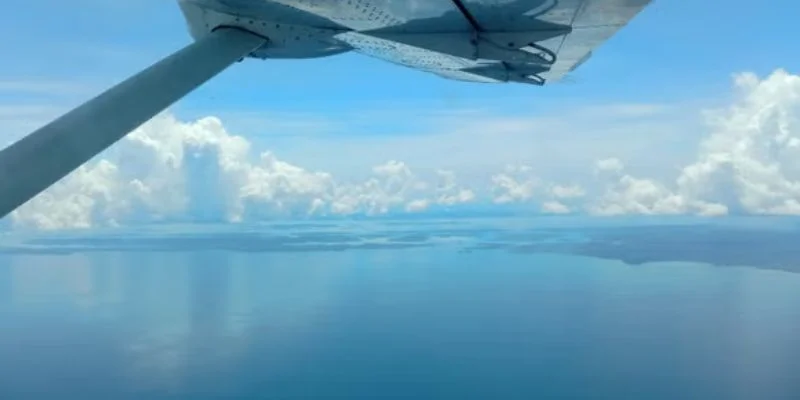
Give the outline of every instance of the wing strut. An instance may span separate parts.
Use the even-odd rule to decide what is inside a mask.
[[[266,39],[242,30],[231,28],[222,28],[202,38],[126,80],[25,137],[0,152],[0,219],[68,174],[166,108],[234,63],[266,43]]]

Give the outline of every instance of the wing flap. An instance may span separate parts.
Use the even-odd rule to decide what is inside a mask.
[[[613,36],[651,2],[651,0],[461,0],[482,31],[487,32],[514,32],[550,29],[554,26],[570,27],[571,31],[558,37],[536,42],[536,44],[550,50],[556,54],[556,61],[550,66],[550,70],[539,75],[547,80],[557,80],[574,70],[591,57],[592,52]]]

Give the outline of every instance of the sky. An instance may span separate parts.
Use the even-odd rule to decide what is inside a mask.
[[[278,219],[342,218],[473,213],[624,215],[800,215],[800,53],[792,39],[800,6],[790,0],[771,0],[755,6],[740,0],[657,0],[607,43],[565,81],[543,87],[514,84],[487,85],[451,81],[356,54],[312,60],[248,60],[229,69],[0,222],[5,229],[63,229],[134,225],[168,221],[213,221],[242,222]],[[0,53],[7,55],[0,69],[0,146],[6,145],[192,41],[177,6],[172,0],[30,0],[7,5],[0,18]]]

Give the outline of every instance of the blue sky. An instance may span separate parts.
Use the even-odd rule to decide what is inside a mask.
[[[795,214],[800,208],[794,137],[798,135],[798,70],[800,55],[791,39],[800,5],[786,0],[774,0],[757,7],[742,1],[657,1],[605,45],[566,82],[540,88],[523,85],[484,85],[451,81],[354,54],[314,60],[249,61],[233,67],[81,171],[13,216],[15,227],[79,227],[192,217],[195,212],[234,221],[285,216],[379,214],[393,212],[419,212],[471,206],[520,208],[529,212],[609,214]],[[9,57],[0,67],[0,118],[5,128],[0,143],[9,142],[182,46],[191,40],[174,1],[31,0],[9,4],[0,18],[1,51]],[[217,178],[212,185],[206,178],[212,171]],[[169,164],[177,156],[180,166]]]

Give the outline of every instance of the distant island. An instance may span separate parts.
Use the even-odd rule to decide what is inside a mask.
[[[290,223],[262,224],[257,226],[205,225],[175,229],[161,227],[157,229],[93,231],[5,236],[0,242],[0,254],[58,254],[87,252],[168,251],[299,252],[366,250],[398,250],[422,247],[449,247],[465,252],[497,250],[519,253],[551,253],[575,255],[617,260],[633,265],[655,262],[695,262],[721,266],[744,266],[793,272],[800,272],[800,223],[789,218],[778,219],[760,218],[741,221],[732,218],[685,220],[623,220],[571,217],[567,219],[537,219],[499,218],[491,219],[416,221],[338,221],[323,223]]]

